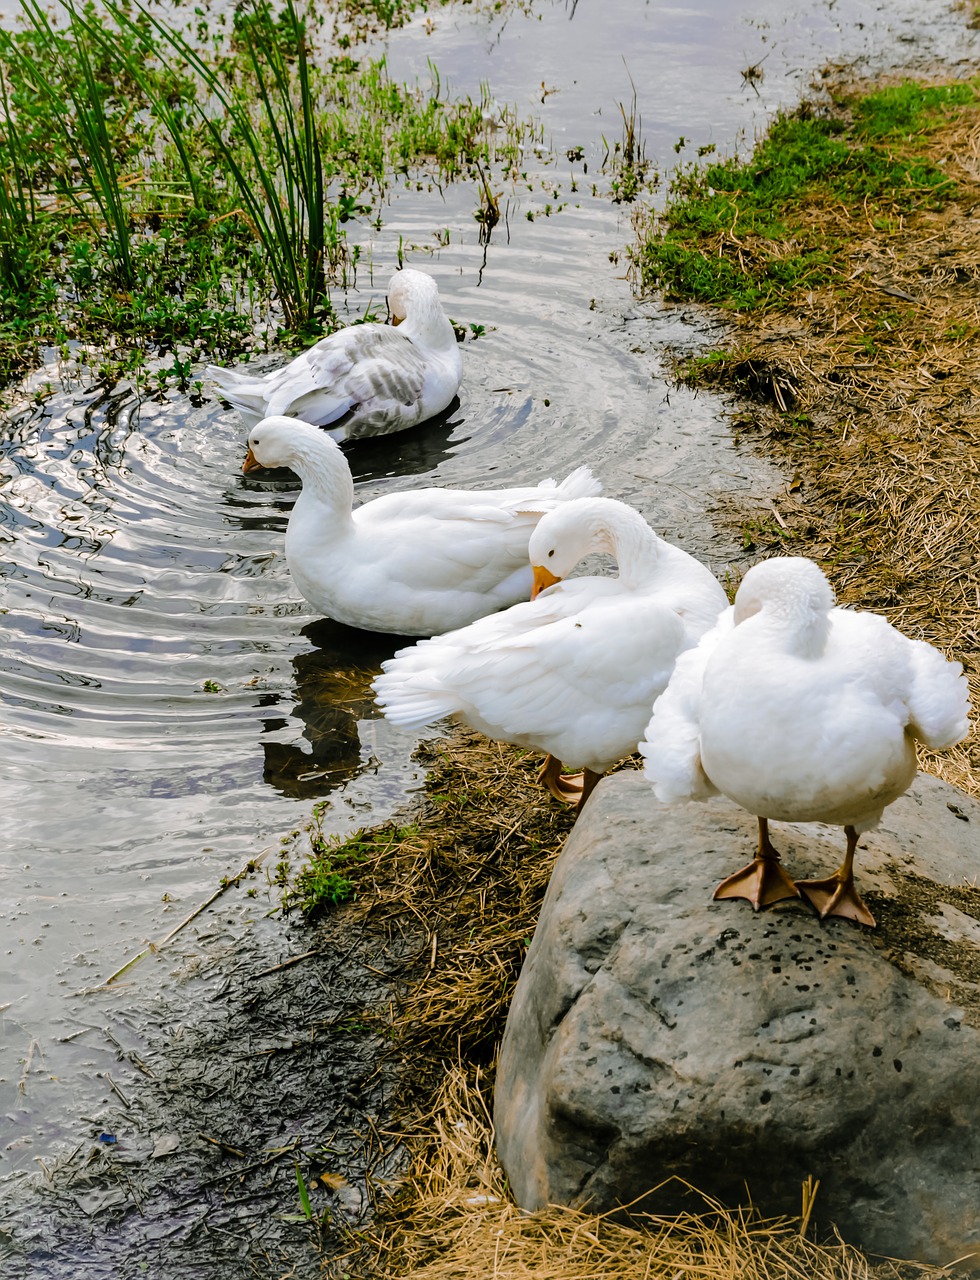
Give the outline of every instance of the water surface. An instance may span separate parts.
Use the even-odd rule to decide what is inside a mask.
[[[107,395],[54,356],[0,423],[0,797],[6,832],[0,862],[0,1173],[22,1206],[23,1175],[97,1135],[103,1109],[141,1083],[119,1046],[136,1053],[172,1020],[199,1018],[237,938],[270,964],[305,945],[276,915],[268,878],[289,833],[302,829],[316,801],[327,801],[324,828],[341,833],[389,815],[419,783],[415,739],[376,717],[366,686],[397,638],[363,636],[318,620],[293,590],[281,551],[294,481],[242,477],[243,430],[234,412],[175,393],[142,401],[125,385]],[[781,476],[732,448],[722,402],[667,385],[664,351],[710,340],[712,321],[633,299],[626,268],[632,209],[612,204],[601,160],[623,127],[617,104],[630,104],[632,78],[647,156],[663,172],[711,142],[724,152],[746,143],[778,106],[797,101],[825,61],[855,61],[860,71],[977,58],[977,40],[948,5],[932,0],[768,0],[687,4],[542,0],[528,13],[452,6],[423,13],[387,43],[393,78],[427,78],[430,58],[453,90],[476,94],[485,80],[498,100],[543,121],[546,145],[525,155],[528,182],[496,180],[505,217],[482,244],[474,186],[395,194],[380,229],[353,227],[366,258],[347,303],[353,316],[380,295],[399,254],[436,275],[450,315],[485,332],[466,342],[460,407],[447,421],[350,452],[360,498],[416,484],[499,486],[592,465],[609,494],[635,503],[661,531],[723,573],[742,556],[736,530],[718,526],[715,503],[720,493],[755,502],[780,488]],[[149,940],[159,939],[249,860],[265,854],[264,869],[226,894],[170,947],[145,959],[109,990],[101,983]]]

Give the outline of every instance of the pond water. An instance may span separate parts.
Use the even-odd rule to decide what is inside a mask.
[[[21,1222],[37,1220],[36,1169],[99,1135],[102,1110],[141,1084],[130,1059],[174,1022],[202,1015],[228,958],[248,950],[258,970],[305,948],[301,934],[277,917],[270,873],[317,801],[327,801],[323,829],[342,833],[389,816],[419,783],[415,736],[391,728],[373,712],[367,683],[398,639],[364,636],[316,619],[291,586],[281,549],[295,483],[241,475],[244,431],[234,412],[175,393],[141,402],[129,387],[95,391],[84,371],[52,358],[0,423],[0,794],[6,836],[0,846],[0,1116],[0,1263]],[[513,484],[590,463],[611,495],[634,502],[662,532],[722,572],[741,555],[736,538],[711,522],[720,494],[756,502],[780,487],[780,475],[734,450],[719,401],[667,387],[663,351],[708,341],[711,323],[694,313],[634,300],[625,271],[631,208],[612,204],[602,162],[635,86],[646,155],[663,173],[710,142],[726,152],[753,136],[777,107],[797,101],[826,61],[854,63],[861,72],[936,62],[977,64],[978,42],[951,5],[934,0],[706,0],[690,4],[627,0],[544,1],[496,14],[484,5],[432,8],[386,41],[394,79],[427,79],[430,58],[451,91],[478,94],[481,86],[544,124],[545,147],[525,157],[533,189],[498,184],[504,217],[482,245],[473,186],[394,194],[380,231],[355,227],[365,257],[346,304],[354,316],[381,295],[402,243],[408,261],[434,273],[452,318],[485,331],[465,344],[461,404],[447,421],[350,451],[360,498],[419,483],[465,486]],[[106,987],[105,978],[172,928],[251,859],[265,855],[261,870],[227,892],[178,937]],[[70,1264],[32,1254],[32,1275],[95,1275],[81,1251]]]

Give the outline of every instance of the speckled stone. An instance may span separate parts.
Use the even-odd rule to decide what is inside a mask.
[[[973,1253],[980,1268],[980,889],[980,804],[924,774],[861,842],[855,866],[858,886],[879,920],[876,932],[836,918],[822,923],[802,900],[791,900],[756,914],[745,900],[711,901],[715,883],[750,860],[755,848],[756,820],[725,800],[669,808],[658,804],[641,774],[620,772],[599,784],[559,858],[513,1002],[501,1048],[495,1102],[498,1154],[519,1205],[532,1210],[554,1201],[604,1211],[632,1202],[659,1214],[699,1207],[678,1180],[649,1193],[666,1179],[679,1178],[731,1206],[751,1201],[765,1214],[799,1214],[804,1179],[820,1179],[814,1221],[820,1233],[836,1227],[845,1239],[870,1250],[939,1264]],[[830,874],[842,859],[843,833],[832,828],[773,823],[771,836],[795,878]]]

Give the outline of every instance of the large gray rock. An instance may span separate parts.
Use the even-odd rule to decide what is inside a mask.
[[[980,889],[980,804],[933,778],[921,775],[911,792],[887,810],[882,827],[862,838],[855,865],[857,884],[879,920],[876,932],[837,918],[822,923],[805,903],[794,899],[756,914],[745,900],[712,902],[714,884],[754,855],[756,821],[725,800],[670,808],[658,804],[640,774],[622,772],[600,783],[559,857],[511,1009],[500,1054],[495,1103],[498,1154],[519,1205],[531,1210],[555,1202],[604,1211],[632,1202],[657,1214],[697,1208],[679,1181],[645,1195],[673,1174],[732,1207],[750,1200],[765,1214],[799,1214],[803,1179],[820,1179],[814,1222],[869,1250],[941,1264],[970,1253],[980,1268]],[[844,853],[841,830],[773,823],[771,833],[789,872],[798,877],[830,874]]]

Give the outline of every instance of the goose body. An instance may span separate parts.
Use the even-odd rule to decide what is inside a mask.
[[[382,495],[353,510],[354,487],[349,466],[339,446],[320,429],[288,417],[273,417],[260,422],[249,435],[249,449],[243,469],[247,472],[259,467],[290,467],[300,478],[303,485],[289,518],[284,549],[290,573],[301,594],[316,610],[342,623],[367,630],[412,635],[430,635],[458,627],[530,596],[533,575],[528,560],[528,538],[542,514],[579,496],[598,492],[600,485],[587,468],[581,466],[558,485],[550,478],[526,487],[484,491],[426,488]]]
[[[387,718],[414,729],[452,715],[488,736],[546,753],[550,759],[584,765],[586,787],[637,745],[654,700],[666,684],[678,654],[694,644],[728,602],[714,575],[690,555],[659,538],[636,511],[609,498],[579,498],[545,515],[531,536],[528,550],[538,579],[554,583],[534,599],[403,651],[387,662],[373,687]],[[586,555],[596,550],[610,552],[617,560],[619,577],[562,578]],[[571,799],[577,788],[564,792],[546,766],[544,776],[563,799]]]
[[[406,268],[393,275],[387,293],[392,322],[352,325],[328,336],[278,370],[262,375],[208,365],[207,374],[217,383],[222,396],[238,410],[249,430],[265,417],[287,415],[324,428],[338,441],[397,432],[445,411],[456,395],[462,378],[462,360],[455,333],[441,306],[435,281],[424,272]]]
[[[961,667],[924,642],[908,639],[877,614],[836,608],[831,587],[816,564],[800,557],[764,561],[747,572],[734,602],[696,648],[679,660],[669,686],[657,703],[641,748],[647,773],[660,800],[698,799],[720,791],[759,818],[801,822],[817,821],[844,826],[850,841],[879,823],[884,808],[905,792],[916,774],[915,741],[940,749],[958,741],[968,732],[968,688]],[[820,909],[828,905],[819,882],[799,883]],[[773,855],[766,828],[760,827],[760,858]],[[852,902],[853,910],[827,910],[872,924]]]

